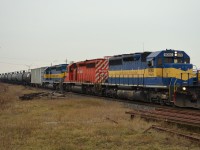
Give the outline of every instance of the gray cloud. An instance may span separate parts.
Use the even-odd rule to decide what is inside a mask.
[[[200,21],[199,16],[200,12],[199,8],[200,4],[200,0],[162,0],[95,0],[48,0],[0,0],[0,72],[4,72],[27,69],[27,65],[35,67],[50,65],[52,62],[57,63],[63,63],[66,59],[75,61],[101,57],[111,55],[136,52],[143,50],[143,42],[146,51],[154,51],[168,48],[185,50],[191,57],[192,63],[200,67],[199,59],[200,37]]]

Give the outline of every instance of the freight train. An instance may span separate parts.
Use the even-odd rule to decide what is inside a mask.
[[[117,98],[133,100],[170,105],[174,105],[180,107],[190,107],[200,109],[200,78],[199,71],[193,69],[193,66],[190,62],[190,58],[184,51],[178,50],[170,50],[164,50],[153,52],[146,52],[126,54],[119,55],[98,59],[87,60],[73,63],[71,64],[63,64],[33,69],[29,72],[17,72],[0,74],[0,80],[6,82],[28,84],[33,86],[50,87],[57,89],[61,89],[65,91],[69,91],[88,94]]]

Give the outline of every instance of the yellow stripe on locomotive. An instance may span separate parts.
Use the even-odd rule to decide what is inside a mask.
[[[114,56],[109,59],[109,74],[108,83],[115,84],[123,84],[142,85],[146,86],[151,85],[161,86],[182,85],[193,85],[195,75],[193,72],[193,66],[190,62],[190,57],[183,51],[167,50],[165,51],[149,52],[130,54],[126,54]]]
[[[44,70],[43,81],[45,83],[55,83],[55,82],[57,83],[62,81],[63,79],[63,82],[66,75],[67,69],[68,64],[59,64],[61,65],[57,65],[48,67]]]
[[[44,74],[44,79],[48,78],[49,79],[50,79],[53,78],[51,79],[56,78],[64,78],[65,77],[65,73],[62,73],[58,74]]]
[[[134,70],[127,70],[113,71],[109,71],[109,77],[113,77],[114,78],[119,77],[124,78],[122,77],[129,78],[149,78],[153,77],[154,78],[158,77],[167,78],[174,78],[181,79],[185,81],[187,80],[195,77],[195,74],[194,74],[192,69],[185,71],[179,69],[173,68],[149,68],[151,69]]]

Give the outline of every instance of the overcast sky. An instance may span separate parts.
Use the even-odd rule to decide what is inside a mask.
[[[119,54],[139,52],[143,52],[143,42],[145,51],[156,51],[164,49],[173,49],[184,50],[190,55],[192,62],[200,68],[200,0],[0,0],[0,73],[44,66],[53,64],[65,63],[65,60],[74,61],[97,58]]]

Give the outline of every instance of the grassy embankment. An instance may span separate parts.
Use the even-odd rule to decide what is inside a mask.
[[[191,142],[186,139],[181,138],[164,133],[152,131],[143,134],[143,131],[150,127],[153,124],[157,124],[154,122],[147,122],[139,118],[130,121],[130,116],[123,113],[128,110],[123,104],[116,102],[105,101],[97,99],[72,95],[68,95],[65,99],[51,100],[47,98],[37,99],[29,101],[20,101],[17,97],[25,93],[37,92],[40,90],[13,85],[4,84],[0,83],[0,149],[3,150],[18,149],[22,150],[33,149],[57,150],[92,149],[114,149],[112,150],[121,149],[182,149],[199,149],[200,145]],[[173,128],[179,130],[174,125]],[[116,123],[112,122],[111,120],[118,122]],[[105,118],[110,118],[110,120]]]

